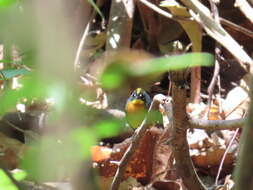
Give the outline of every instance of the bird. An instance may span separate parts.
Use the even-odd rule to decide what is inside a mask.
[[[127,123],[129,124],[131,128],[135,129],[139,127],[144,119],[147,113],[152,101],[150,96],[146,91],[141,88],[138,88],[132,92],[129,98],[128,98],[125,106],[126,118]]]

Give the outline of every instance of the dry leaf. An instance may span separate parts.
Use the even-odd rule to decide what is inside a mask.
[[[225,110],[226,119],[236,119],[241,118],[244,116],[248,106],[249,100],[248,94],[247,93],[243,88],[239,87],[236,87],[230,91],[227,96],[223,104],[224,112]]]
[[[156,128],[151,128],[151,129],[147,131],[145,135],[141,140],[139,147],[134,154],[132,158],[128,164],[126,169],[125,178],[130,177],[137,178],[138,180],[142,180],[143,183],[148,183],[150,180],[152,173],[153,153],[155,145],[156,142],[161,134],[160,130]],[[99,170],[99,174],[102,176],[106,177],[110,177],[114,176],[117,169],[118,164],[125,152],[131,143],[131,138],[130,138],[128,139],[127,139],[123,142],[114,146],[110,158],[103,161],[100,161],[96,163]]]

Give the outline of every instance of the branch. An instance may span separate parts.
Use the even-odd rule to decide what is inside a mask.
[[[133,22],[134,11],[135,7],[134,0],[112,0],[111,2],[110,15],[107,32],[106,50],[112,50],[122,48],[130,48],[132,30]]]
[[[79,43],[79,44],[75,58],[74,65],[74,69],[77,70],[79,63],[81,52],[83,48],[86,38],[87,38],[90,26],[90,22],[89,20],[88,24],[87,24],[81,39]]]
[[[15,179],[11,173],[12,172],[10,172],[5,168],[1,167],[1,168],[11,181],[17,188],[18,190],[22,190],[20,183]]]
[[[253,157],[253,140],[252,142],[253,136],[253,127],[252,129],[253,123],[253,101],[252,100],[250,104],[249,108],[248,121],[247,119],[246,125],[242,133],[240,140],[240,149],[238,159],[236,164],[236,168],[234,173],[235,179],[235,188],[233,189],[240,190],[244,190],[246,184],[247,188],[245,189],[253,189],[253,182],[252,184],[253,179],[253,175],[252,171],[253,167],[253,161],[252,163]],[[251,75],[250,97],[251,100],[253,99],[253,79]]]
[[[248,29],[238,25],[226,19],[222,18],[220,18],[220,20],[221,24],[226,25],[224,26],[230,27],[230,28],[235,30],[236,31],[240,32],[248,36],[249,37],[253,38],[253,32],[249,30]]]
[[[172,148],[175,159],[177,172],[182,179],[184,184],[187,189],[202,190],[206,190],[206,188],[199,178],[194,168],[191,158],[189,154],[189,147],[187,141],[187,130],[189,126],[186,110],[186,97],[187,99],[186,91],[185,72],[186,71],[176,71],[171,73],[172,86],[173,112],[173,116],[172,139]]]
[[[245,119],[241,119],[227,120],[213,120],[195,119],[191,119],[189,120],[190,128],[194,128],[208,130],[218,130],[233,129],[242,128],[245,124]]]
[[[239,8],[241,11],[245,16],[247,18],[251,21],[252,24],[253,22],[253,10],[249,3],[245,0],[236,0],[234,6]]]
[[[207,33],[208,34],[217,41],[229,51],[232,55],[238,59],[239,63],[243,69],[244,68],[247,72],[250,65],[253,65],[253,61],[250,57],[233,38],[224,30],[222,26],[213,19],[211,15],[210,10],[197,0],[182,0],[182,1],[188,8],[193,9],[189,11],[190,13],[198,23],[200,23]],[[253,67],[251,67],[251,73],[253,73]]]
[[[143,121],[141,125],[135,131],[135,132],[132,137],[132,142],[121,159],[117,170],[111,185],[111,190],[118,190],[121,182],[123,179],[127,165],[129,162],[132,156],[137,149],[139,145],[141,139],[145,134],[146,130],[148,129],[149,125],[146,125],[149,115],[149,114],[154,108],[158,107],[161,102],[163,102],[164,96],[162,95],[156,95],[153,99],[153,100],[149,109],[146,117]]]
[[[193,19],[186,17],[181,17],[173,15],[170,13],[166,11],[165,11],[154,4],[149,2],[150,1],[144,0],[138,0],[142,3],[154,11],[163,16],[176,21],[188,21]]]

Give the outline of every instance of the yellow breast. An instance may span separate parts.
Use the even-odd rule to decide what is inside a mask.
[[[144,110],[145,109],[145,105],[144,101],[137,99],[135,100],[134,100],[130,102],[127,103],[126,107],[126,111],[129,113],[139,112]]]

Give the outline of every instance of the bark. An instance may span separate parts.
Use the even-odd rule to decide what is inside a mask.
[[[110,50],[122,48],[130,48],[132,29],[133,24],[134,8],[134,1],[132,0],[122,0],[116,1],[118,0],[112,0],[110,12],[109,24],[108,25],[107,35],[106,50]]]
[[[187,117],[186,108],[186,97],[187,99],[186,92],[186,80],[185,71],[177,71],[172,73],[171,74],[171,78],[173,83],[172,86],[173,110],[173,117],[172,138],[172,143],[173,153],[175,157],[177,171],[179,175],[182,179],[184,184],[187,189],[201,190],[205,190],[205,187],[198,177],[195,170],[191,159],[189,153],[189,148],[186,136],[189,125]]]
[[[253,127],[252,129],[253,123],[253,102],[251,101],[249,109],[249,112],[248,119],[244,128],[243,133],[240,139],[240,151],[238,160],[236,165],[235,176],[235,189],[238,190],[244,190],[246,185],[248,187],[245,189],[253,189],[253,172],[252,174],[253,168],[253,161],[252,163],[253,157],[253,140],[252,142],[253,136]],[[251,99],[252,101],[253,97],[253,79],[251,76],[250,100]]]

